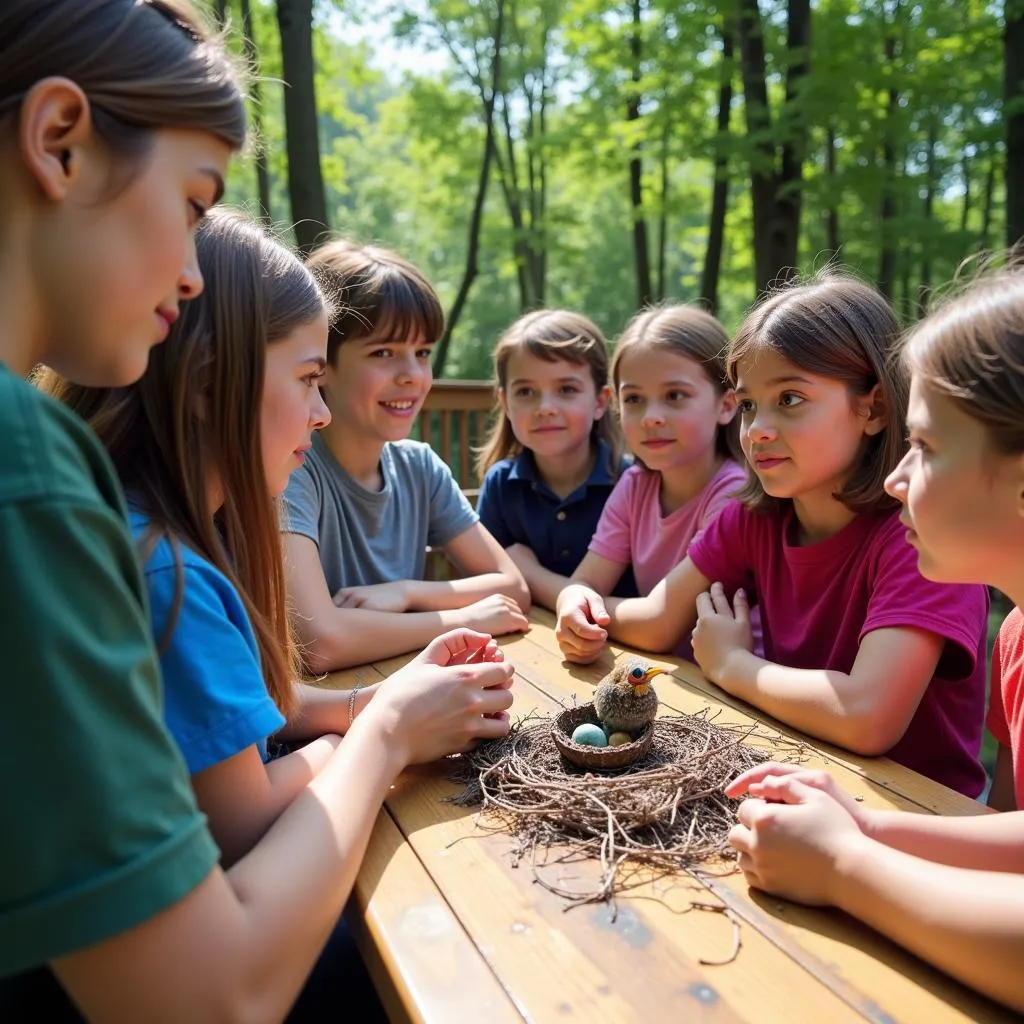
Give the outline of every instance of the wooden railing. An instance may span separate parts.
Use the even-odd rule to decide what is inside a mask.
[[[429,444],[449,466],[457,482],[474,506],[478,495],[479,482],[473,467],[476,448],[483,442],[488,428],[491,411],[494,405],[494,387],[489,381],[463,380],[436,380],[414,427],[413,436]],[[428,548],[426,578],[433,580],[449,579],[458,572],[447,560],[443,551]]]
[[[431,446],[450,467],[460,487],[474,499],[480,482],[476,477],[473,467],[474,449],[484,441],[494,403],[494,386],[488,381],[464,380],[440,380],[434,382],[414,430],[414,435]]]

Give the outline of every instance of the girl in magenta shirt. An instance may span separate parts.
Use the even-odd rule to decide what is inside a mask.
[[[731,797],[745,796],[730,838],[750,885],[804,903],[837,905],[941,969],[1020,1012],[1024,1012],[1024,813],[942,816],[868,808],[843,792],[825,772],[769,763],[740,776],[726,789]],[[1024,707],[1021,700],[1022,649],[1019,610],[1024,597],[1024,272],[1019,266],[982,280],[920,323],[910,337],[905,354],[913,375],[907,420],[912,448],[886,483],[890,493],[905,505],[902,517],[922,573],[936,581],[983,581],[1004,591],[1017,605],[1005,624],[993,655],[990,725],[1002,742],[988,803],[1007,810],[1021,805],[1024,752]]]
[[[886,301],[871,288],[848,277],[834,274],[782,290],[751,311],[729,350],[728,371],[739,401],[741,445],[750,467],[746,488],[690,548],[687,558],[644,598],[606,602],[592,589],[571,585],[558,597],[558,640],[569,661],[595,661],[609,636],[632,646],[658,651],[671,650],[692,627],[694,656],[707,677],[724,689],[805,732],[865,755],[884,754],[973,797],[982,790],[985,776],[978,759],[984,710],[984,645],[988,598],[983,588],[933,583],[922,577],[899,522],[897,501],[886,495],[882,484],[906,451],[903,428],[908,392],[907,374],[891,356],[899,327]],[[756,601],[760,608],[765,657],[754,654],[748,607]]]

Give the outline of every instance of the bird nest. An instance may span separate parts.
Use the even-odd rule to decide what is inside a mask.
[[[534,713],[516,724],[505,738],[484,743],[456,759],[452,780],[463,788],[448,799],[461,806],[481,805],[479,824],[489,831],[512,836],[514,864],[529,862],[537,882],[572,905],[609,901],[634,887],[711,862],[724,862],[728,871],[735,856],[727,841],[738,803],[724,796],[724,786],[740,772],[769,760],[799,760],[803,747],[757,727],[719,724],[706,708],[701,714],[664,715],[653,723],[653,740],[647,753],[624,767],[598,774],[564,761],[552,738],[554,718]],[[586,860],[598,862],[601,868],[594,884],[568,887],[550,867]]]
[[[648,724],[632,742],[617,746],[598,747],[581,744],[572,739],[573,731],[583,723],[600,724],[593,703],[587,703],[576,707],[566,708],[555,717],[551,725],[551,737],[563,757],[571,763],[580,767],[603,771],[626,767],[648,754],[653,744],[654,736],[654,724]]]

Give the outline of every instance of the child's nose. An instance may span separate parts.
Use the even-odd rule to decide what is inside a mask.
[[[887,494],[903,504],[907,503],[908,475],[906,470],[907,462],[911,454],[909,450],[895,469],[887,477],[884,482],[884,489]]]
[[[643,425],[656,425],[664,422],[665,418],[664,413],[659,405],[651,403],[645,409],[642,419]]]
[[[311,429],[318,430],[327,426],[331,421],[332,416],[330,411],[319,388],[317,388],[317,397],[312,408],[310,417]]]
[[[190,238],[186,264],[182,269],[178,281],[178,297],[184,302],[198,297],[203,291],[204,281],[199,268],[194,239]]]

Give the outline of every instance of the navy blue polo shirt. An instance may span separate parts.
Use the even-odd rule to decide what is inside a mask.
[[[559,498],[540,477],[532,452],[526,450],[517,457],[498,462],[487,472],[478,498],[477,509],[481,522],[505,549],[518,542],[530,547],[545,569],[569,577],[586,554],[604,507],[617,479],[612,472],[610,447],[600,440],[597,460],[587,480],[567,497]],[[623,576],[614,592],[615,596],[635,596],[637,592],[631,568]]]

